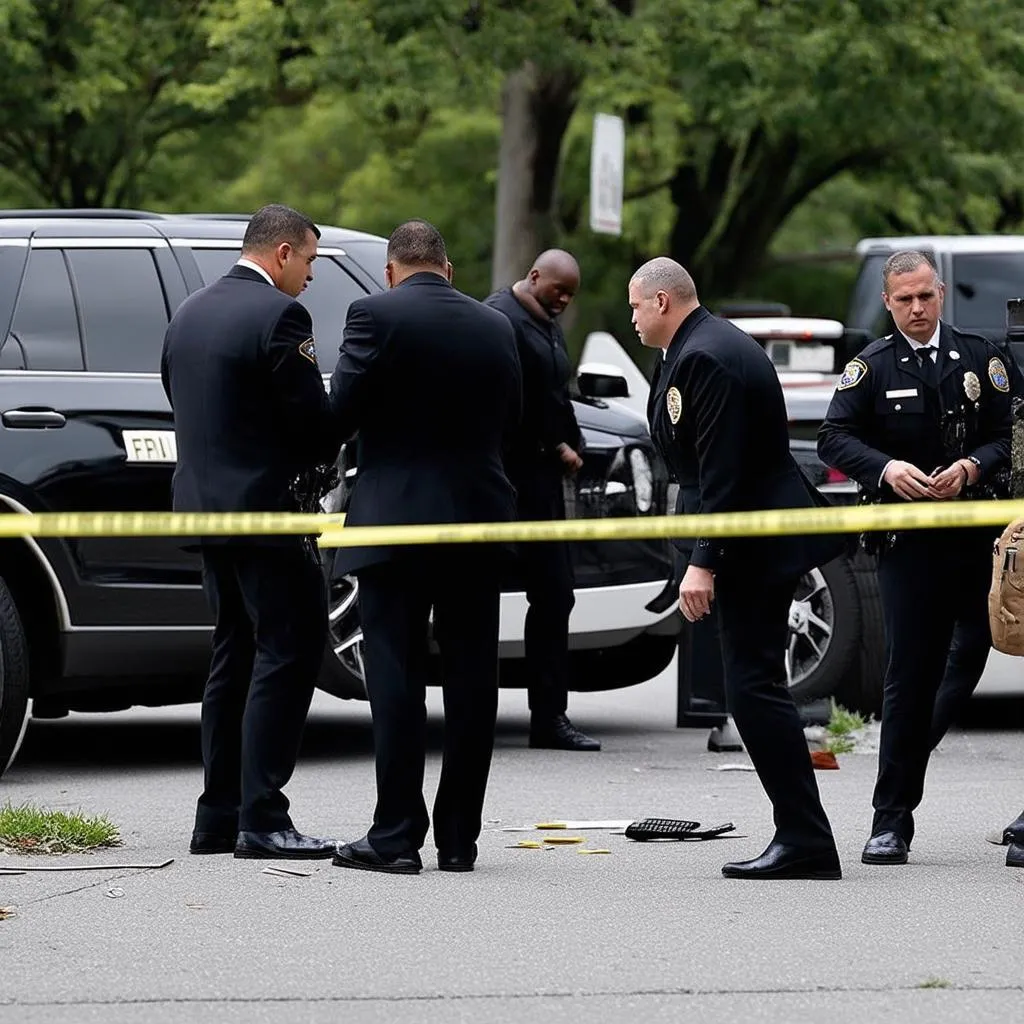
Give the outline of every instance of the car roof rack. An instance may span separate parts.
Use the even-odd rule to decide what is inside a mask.
[[[48,208],[46,209],[0,209],[0,218],[9,219],[75,219],[79,218],[141,220],[164,219],[166,215],[150,211],[110,208]]]
[[[746,317],[791,316],[791,310],[789,306],[783,303],[771,302],[740,302],[725,303],[716,311],[716,315],[723,318]]]

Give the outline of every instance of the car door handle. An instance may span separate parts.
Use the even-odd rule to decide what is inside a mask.
[[[0,418],[4,426],[13,428],[30,429],[61,428],[66,424],[66,418],[63,414],[52,409],[15,409],[5,411]]]

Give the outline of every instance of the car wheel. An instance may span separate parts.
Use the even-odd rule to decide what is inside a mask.
[[[789,633],[785,661],[790,692],[797,703],[831,696],[837,691],[858,655],[857,650],[860,633],[860,611],[858,594],[853,572],[847,558],[839,558],[805,574],[799,582],[790,608]]]
[[[0,776],[11,765],[21,744],[28,723],[29,691],[29,663],[27,642],[13,598],[4,580],[0,577]]]
[[[878,715],[881,709],[886,656],[884,622],[876,572],[876,560],[860,551],[852,563],[860,610],[860,642],[858,652],[850,671],[835,695],[837,702],[864,715]]]
[[[363,654],[363,637],[358,614],[358,581],[354,575],[330,581],[329,587],[327,647],[318,682],[318,687],[341,698],[366,699],[365,672]]]

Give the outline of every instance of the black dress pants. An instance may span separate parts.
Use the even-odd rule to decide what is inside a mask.
[[[364,658],[375,745],[377,802],[368,840],[382,857],[418,851],[423,845],[429,822],[423,791],[425,760],[425,691],[429,674],[429,619],[433,609],[434,634],[440,650],[445,722],[441,773],[433,809],[434,840],[437,848],[446,852],[469,851],[479,835],[493,746],[498,694],[498,641],[500,581],[491,551],[478,545],[456,545],[413,552],[358,570],[360,614],[364,638]]]
[[[528,706],[533,716],[544,720],[566,713],[570,673],[569,652],[569,620],[575,603],[574,574],[570,546],[565,541],[520,543],[516,548],[518,579],[525,592],[528,604],[524,627],[524,649],[528,688]],[[522,521],[556,521],[566,519],[561,471],[538,470],[531,478],[518,483],[517,516]]]
[[[991,532],[986,529],[923,530],[902,531],[891,549],[880,555],[878,573],[886,629],[887,665],[884,687],[878,772],[874,793],[872,835],[892,830],[910,844],[914,835],[913,813],[923,798],[926,771],[932,745],[936,699],[947,666],[955,625],[976,637],[988,632],[987,594],[991,578]]]
[[[829,850],[835,847],[832,831],[821,801],[800,717],[788,689],[785,662],[790,607],[797,580],[760,580],[719,573],[714,583],[728,707],[759,778],[773,806],[776,841],[809,850]]]
[[[992,647],[992,642],[990,626],[987,615],[983,617],[976,615],[965,621],[958,621],[955,626],[943,678],[936,698],[931,727],[930,746],[933,750],[941,741],[960,714],[964,711],[982,676]],[[991,578],[986,573],[986,587]]]
[[[327,588],[313,544],[297,538],[293,545],[213,545],[203,548],[203,586],[215,617],[211,665],[202,703],[201,731],[205,784],[196,809],[196,831],[229,835],[239,830],[269,832],[290,828],[289,802],[282,791],[294,770],[304,726],[327,638]]]

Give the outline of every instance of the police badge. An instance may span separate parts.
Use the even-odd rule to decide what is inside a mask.
[[[1003,363],[998,357],[993,357],[989,360],[988,367],[988,376],[993,386],[999,391],[1003,393],[1009,392],[1009,380],[1007,372]]]
[[[972,371],[967,371],[964,376],[963,383],[965,393],[968,399],[972,402],[977,402],[981,394],[981,387],[979,377]]]
[[[675,386],[669,388],[666,394],[666,404],[670,420],[673,425],[677,424],[681,416],[682,407],[681,394]]]
[[[847,363],[841,376],[837,384],[837,390],[844,390],[856,386],[868,371],[867,365],[860,359],[856,358]]]

